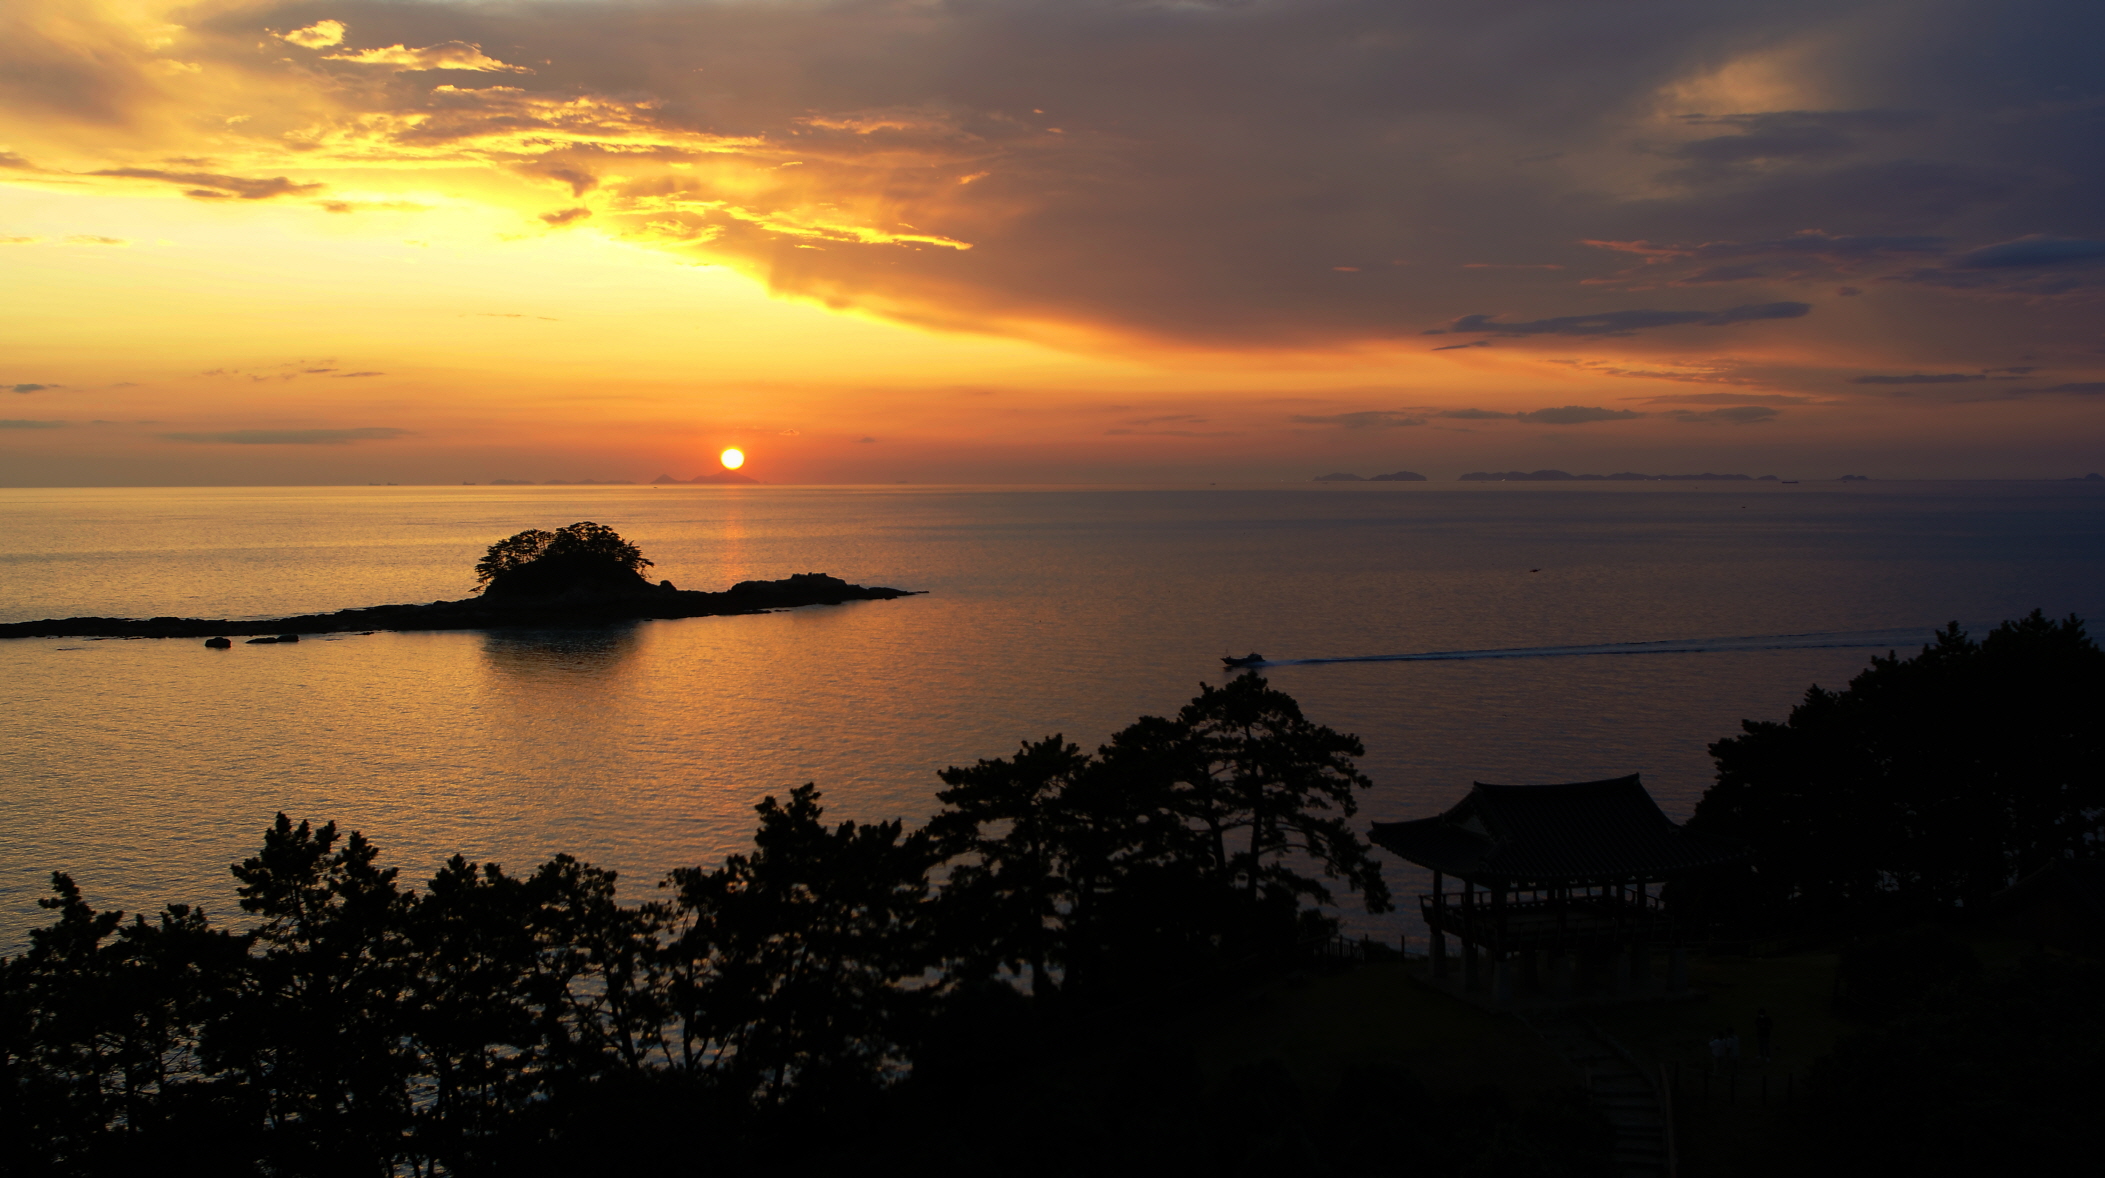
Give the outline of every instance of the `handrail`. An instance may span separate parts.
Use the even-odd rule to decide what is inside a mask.
[[[1668,1075],[1666,1062],[1662,1060],[1659,1065],[1660,1074],[1658,1088],[1665,1129],[1666,1167],[1666,1178],[1678,1178],[1678,1152],[1674,1105],[1674,1087]]]
[[[1588,911],[1628,911],[1635,908],[1648,913],[1663,913],[1668,908],[1658,895],[1626,900],[1611,900],[1605,896],[1573,896],[1566,901],[1555,898],[1540,898],[1536,900],[1505,900],[1505,912],[1510,913],[1523,913],[1548,909],[1584,909]],[[1458,911],[1462,908],[1452,898],[1452,892],[1442,892],[1438,898],[1439,911]],[[1434,909],[1436,897],[1430,892],[1419,892],[1419,908]]]

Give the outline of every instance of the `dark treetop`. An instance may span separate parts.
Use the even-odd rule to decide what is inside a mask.
[[[810,605],[899,598],[918,591],[856,585],[822,573],[797,574],[781,580],[739,582],[726,592],[679,590],[667,580],[652,584],[640,572],[651,565],[634,546],[603,525],[581,521],[554,531],[528,530],[492,544],[476,568],[479,597],[422,604],[393,604],[263,620],[196,619],[167,616],[144,619],[81,617],[0,624],[0,638],[75,636],[129,638],[159,638],[556,626],[753,613]]]
[[[1322,1130],[1322,1163],[1229,1166],[1206,1143],[1260,1157],[1316,1158],[1291,1081],[1209,1083],[1174,1036],[1259,982],[1302,967],[1337,928],[1321,907],[1335,883],[1385,911],[1388,892],[1349,821],[1364,788],[1359,740],[1306,719],[1295,700],[1247,674],[1169,716],[1143,717],[1092,755],[1052,735],[1011,757],[943,770],[942,811],[925,826],[827,821],[815,785],[761,800],[752,847],[713,866],[678,868],[639,901],[623,901],[616,874],[563,854],[523,873],[454,856],[420,887],[410,886],[359,833],[277,817],[258,853],[233,867],[247,928],[224,929],[183,904],[133,919],[93,908],[63,872],[42,906],[55,917],[0,974],[0,1176],[94,1178],[168,1170],[167,1157],[225,1178],[745,1173],[978,1174],[996,1157],[1017,1177],[1376,1173],[1375,1152],[1407,1138],[1435,1173],[1522,1178],[1601,1178],[1606,1164],[1494,1169],[1470,1161],[1496,1147],[1605,1160],[1601,1132],[1567,1113],[1533,1125],[1499,1096],[1422,1097],[1409,1074],[1392,1067],[1347,1105],[1325,1091],[1316,1105],[1354,1110]]]
[[[1715,895],[1746,919],[1788,926],[1885,927],[1986,906],[1997,892],[2058,859],[2105,859],[2105,654],[2076,617],[2053,621],[2036,611],[1973,639],[1953,624],[1913,657],[1879,656],[1841,691],[1813,687],[1783,722],[1745,721],[1742,733],[1710,746],[1719,774],[1688,822],[1691,831],[1748,846],[1754,855],[1733,885]]]

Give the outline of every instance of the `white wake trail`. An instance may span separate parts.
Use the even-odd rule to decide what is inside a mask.
[[[1265,660],[1257,666],[1284,666],[1371,662],[1437,661],[1657,654],[1687,654],[1817,649],[1883,648],[1907,652],[1933,641],[1936,633],[1928,628],[1910,628],[1884,630],[1728,637],[1638,642],[1298,658]]]

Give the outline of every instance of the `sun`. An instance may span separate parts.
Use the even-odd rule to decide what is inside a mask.
[[[735,470],[742,466],[745,460],[743,452],[736,448],[728,448],[722,451],[720,459],[722,466],[728,470]]]

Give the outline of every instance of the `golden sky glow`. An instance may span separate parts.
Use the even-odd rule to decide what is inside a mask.
[[[2098,301],[2105,251],[2092,112],[2105,95],[2095,62],[2063,56],[2043,30],[2070,4],[1931,4],[1945,19],[1895,23],[1893,5],[1724,6],[1707,18],[1678,5],[1512,4],[1493,22],[1366,0],[1211,7],[866,3],[283,4],[16,0],[0,12],[0,389],[0,483],[27,484],[686,478],[735,445],[764,481],[1064,481],[1307,477],[1330,470],[1538,468],[2066,477],[2105,465]],[[1981,61],[1976,75],[1948,63],[1960,43]]]

